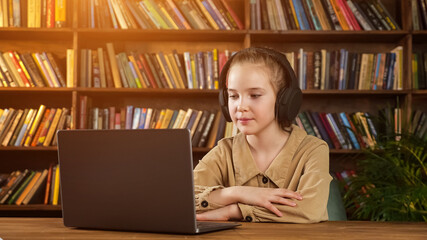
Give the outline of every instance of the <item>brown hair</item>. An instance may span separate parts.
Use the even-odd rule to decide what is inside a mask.
[[[246,63],[255,64],[260,65],[265,67],[269,76],[270,82],[276,94],[276,97],[280,89],[290,87],[290,79],[285,79],[285,70],[279,62],[272,56],[266,52],[261,50],[258,48],[246,48],[236,53],[231,64],[228,72],[230,72],[231,68],[236,65]],[[285,121],[283,122],[279,122],[279,124],[283,130],[288,131],[291,124],[291,122]],[[272,48],[268,50],[273,50]]]

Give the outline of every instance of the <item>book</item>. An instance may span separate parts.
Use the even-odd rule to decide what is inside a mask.
[[[16,200],[15,204],[17,205],[21,205],[23,202],[23,201],[27,196],[38,180],[41,175],[41,172],[37,171],[36,171],[32,178],[29,181],[27,185],[19,196]]]
[[[17,186],[16,191],[14,191],[7,201],[7,204],[11,205],[12,204],[16,204],[16,202],[19,197],[22,193],[35,174],[35,172],[31,170],[29,170],[23,177],[20,184]]]
[[[41,146],[42,146],[46,138],[46,136],[52,123],[58,109],[59,111],[60,109],[53,108],[51,109],[50,110],[49,115],[46,120],[45,122],[38,138],[38,140],[36,140],[36,144],[34,145]]]
[[[170,7],[176,15],[179,20],[185,28],[186,29],[188,30],[192,28],[191,27],[187,20],[186,20],[182,14],[179,9],[174,2],[175,1],[170,0],[166,0],[167,5],[171,6]]]
[[[15,108],[10,108],[2,124],[0,124],[0,142],[2,141],[4,137],[8,134],[10,128],[12,127],[14,120],[16,117],[18,110],[14,109]]]
[[[173,124],[170,128],[175,129],[176,129],[180,128],[186,114],[186,111],[185,111],[181,109],[179,109],[175,120]]]
[[[23,205],[26,205],[31,202],[34,197],[35,197],[37,192],[41,192],[41,191],[43,184],[46,180],[47,174],[48,174],[48,170],[46,169],[44,169],[40,174],[33,186],[28,193],[22,202]]]
[[[10,53],[6,52],[2,54],[3,61],[6,67],[10,73],[10,75],[12,79],[16,86],[23,87],[27,87],[31,86],[27,82],[28,86],[23,80],[23,78],[26,78],[25,75],[21,74],[22,70],[19,68],[21,67],[17,68],[13,61],[11,55],[10,57]]]
[[[60,120],[63,116],[64,110],[64,108],[58,108],[55,113],[54,117],[49,128],[44,141],[43,142],[43,146],[45,146],[46,147],[51,145],[52,140],[54,136]]]
[[[65,0],[55,0],[55,27],[57,28],[61,28],[66,27],[67,19],[67,1]]]
[[[52,205],[58,205],[59,199],[59,197],[60,181],[59,176],[60,178],[59,165],[57,165],[53,174],[55,174],[54,178],[54,182],[52,183],[54,187],[53,188],[53,192]]]
[[[30,144],[35,134],[37,129],[39,126],[43,116],[46,109],[46,106],[44,105],[40,105],[39,110],[38,108],[37,114],[32,124],[28,133],[28,134],[25,139],[24,146],[28,147]]]
[[[43,53],[47,59],[48,62],[52,68],[56,77],[59,82],[61,87],[66,87],[66,80],[59,67],[56,60],[55,59],[52,53],[48,52],[45,52]]]
[[[106,44],[107,48],[107,51],[112,74],[115,88],[121,88],[122,86],[121,82],[121,78],[120,76],[117,62],[113,44],[112,43],[108,43]]]
[[[212,129],[212,127],[215,117],[215,112],[211,112],[208,117],[205,123],[199,140],[197,144],[198,147],[206,147],[208,139],[208,137]]]
[[[183,61],[182,56],[180,53],[179,55],[176,49],[173,49],[172,52],[173,57],[175,61],[176,66],[178,70],[182,84],[183,84],[184,88],[188,88],[188,82],[186,78]]]
[[[173,89],[177,88],[176,84],[173,78],[171,71],[168,66],[164,55],[161,51],[156,54],[156,57],[161,70],[166,79],[168,88]]]
[[[215,30],[224,29],[224,27],[217,17],[212,11],[206,0],[200,1],[195,1],[198,5],[201,11],[204,15],[208,21],[211,27]],[[216,20],[213,19],[216,18]],[[208,12],[209,11],[211,12]]]
[[[203,133],[203,129],[204,129],[211,113],[209,111],[206,110],[200,111],[197,117],[193,126],[192,131],[192,133],[194,128],[194,133],[192,136],[192,143],[193,147],[197,147],[199,142],[201,138]]]
[[[10,126],[7,131],[2,132],[1,136],[3,141],[2,141],[1,145],[4,146],[8,146],[11,141],[12,137],[14,134],[18,126],[22,119],[24,119],[25,116],[23,116],[24,112],[25,111],[20,109],[13,115],[15,115],[13,119],[11,121]]]
[[[18,169],[17,171],[13,171],[8,177],[6,181],[1,188],[0,195],[0,204],[2,204],[3,199],[6,198],[10,195],[10,191],[9,191],[11,188],[16,182],[18,178],[21,173]],[[7,194],[7,197],[6,196]]]
[[[54,164],[51,164],[48,170],[46,185],[45,189],[46,189],[44,197],[43,202],[45,205],[49,204],[49,198],[51,190],[52,181],[53,175],[52,177],[53,172]]]
[[[17,140],[22,128],[23,128],[25,122],[30,111],[31,110],[27,108],[25,109],[24,109],[19,121],[14,131],[8,144],[8,146],[14,146]],[[0,114],[1,116],[1,112]]]
[[[16,192],[22,184],[29,173],[29,170],[27,169],[26,168],[23,172],[19,171],[16,173],[16,177],[9,185],[8,183],[9,187],[4,190],[4,194],[2,194],[2,198],[0,198],[0,204],[3,204],[8,203],[8,202],[10,199]]]

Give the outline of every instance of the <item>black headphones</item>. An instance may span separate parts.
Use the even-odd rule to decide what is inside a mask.
[[[226,83],[228,72],[234,57],[243,51],[254,50],[259,53],[261,53],[269,56],[282,66],[284,73],[284,79],[289,79],[291,82],[289,87],[284,87],[279,90],[277,96],[275,106],[275,115],[278,122],[280,123],[293,121],[299,112],[302,102],[302,92],[298,85],[297,77],[285,55],[272,49],[256,47],[251,47],[253,48],[244,49],[230,57],[222,69],[219,80],[219,100],[222,112],[225,118],[228,122],[232,122],[228,107],[228,95]]]

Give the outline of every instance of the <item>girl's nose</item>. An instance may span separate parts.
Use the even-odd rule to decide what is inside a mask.
[[[247,111],[248,107],[246,105],[240,104],[237,106],[237,111]]]

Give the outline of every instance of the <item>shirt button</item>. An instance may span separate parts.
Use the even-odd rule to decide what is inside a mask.
[[[268,178],[264,176],[262,179],[262,181],[264,184],[268,183]]]
[[[251,216],[246,216],[245,220],[248,222],[252,222],[252,220],[253,220]]]
[[[208,206],[208,202],[206,201],[202,201],[201,206],[203,207],[207,207]]]

